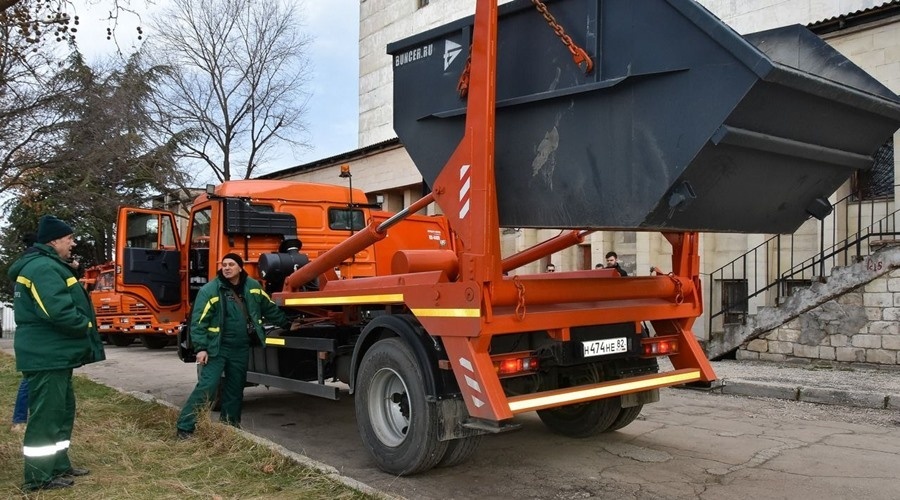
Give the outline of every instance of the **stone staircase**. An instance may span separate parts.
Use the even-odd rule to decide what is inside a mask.
[[[893,271],[900,268],[900,245],[885,245],[860,262],[844,267],[835,267],[829,276],[807,288],[800,289],[777,306],[759,308],[755,314],[748,317],[745,324],[727,325],[723,333],[713,333],[706,346],[707,356],[714,360],[722,357],[766,333],[787,323],[805,313],[836,299]],[[894,304],[893,296],[889,296],[867,299],[855,309],[855,316],[863,315],[859,320],[864,320],[863,324],[856,327],[856,331],[848,332],[851,336],[864,327],[865,323],[874,319],[867,316],[866,306],[889,308],[893,308]],[[883,293],[900,292],[900,279],[894,291],[888,285]],[[844,316],[848,314],[844,310],[835,313]],[[900,313],[900,303],[896,310]],[[851,322],[850,329],[856,324]]]

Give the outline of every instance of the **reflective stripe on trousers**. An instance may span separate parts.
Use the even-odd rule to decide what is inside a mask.
[[[58,452],[69,448],[70,444],[70,440],[64,440],[52,445],[36,447],[34,446],[23,446],[23,455],[26,457],[45,457],[53,455]]]

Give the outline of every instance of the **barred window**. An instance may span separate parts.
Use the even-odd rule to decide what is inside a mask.
[[[748,312],[748,281],[745,279],[726,279],[719,280],[721,287],[721,302],[722,310],[725,311],[724,320],[724,324],[745,324],[746,319]]]
[[[893,197],[894,193],[894,146],[892,138],[880,147],[874,156],[874,163],[871,169],[856,172],[853,177],[852,187],[857,201],[877,199]]]

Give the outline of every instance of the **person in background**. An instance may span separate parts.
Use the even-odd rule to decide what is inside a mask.
[[[68,224],[50,214],[40,218],[35,245],[11,265],[8,276],[15,284],[13,306],[17,328],[14,342],[17,370],[22,372],[27,380],[29,415],[23,442],[24,468],[24,491],[72,487],[74,483],[73,477],[87,475],[89,470],[71,466],[68,454],[75,416],[76,403],[72,382],[73,369],[85,364],[104,360],[105,356],[97,328],[92,305],[84,288],[80,285],[67,261],[75,244],[73,230]]]
[[[618,260],[618,257],[615,251],[607,252],[605,256],[607,264],[606,263],[606,268],[612,268],[616,269],[620,276],[627,276],[627,272],[622,268]]]
[[[265,292],[259,282],[248,276],[244,270],[242,258],[233,252],[222,257],[221,266],[216,277],[198,291],[191,317],[190,334],[196,353],[198,367],[198,381],[180,413],[176,426],[176,437],[183,440],[191,438],[196,426],[197,413],[214,399],[220,380],[222,384],[220,421],[236,427],[240,427],[243,392],[246,381],[249,355],[251,345],[265,345],[264,319],[269,323],[289,328],[290,323],[284,314]]]
[[[549,272],[555,272],[556,268],[554,264],[552,263],[548,263],[545,270],[545,272],[551,273]]]
[[[18,389],[13,411],[12,420],[12,425],[11,430],[16,433],[24,433],[26,426],[28,414],[28,383],[27,378],[23,377],[21,381]],[[26,253],[33,250],[33,245],[36,239],[36,235],[33,231],[22,235],[22,242]]]

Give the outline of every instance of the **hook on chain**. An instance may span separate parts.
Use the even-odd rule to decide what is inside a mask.
[[[684,300],[683,290],[681,281],[675,276],[674,272],[671,272],[666,275],[674,282],[675,288],[675,303],[678,305],[683,304]]]

